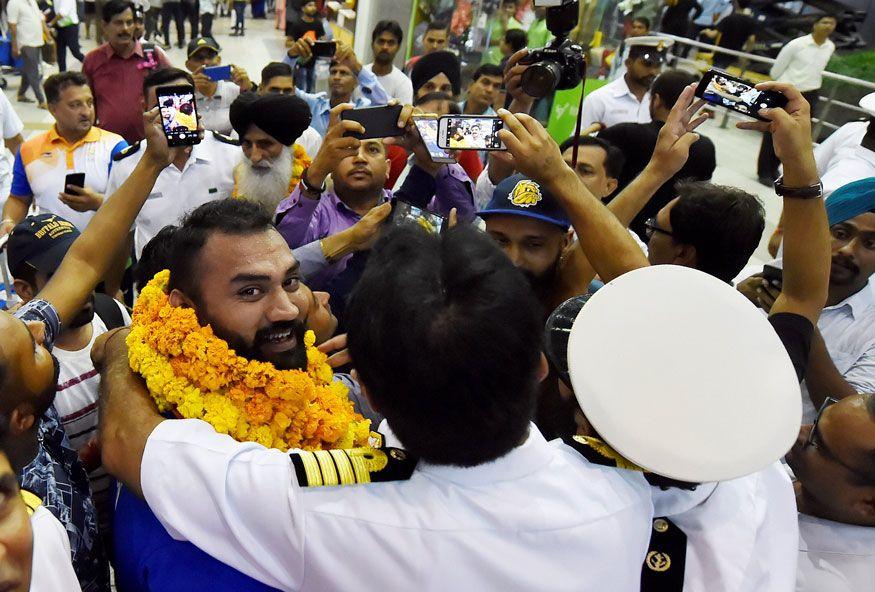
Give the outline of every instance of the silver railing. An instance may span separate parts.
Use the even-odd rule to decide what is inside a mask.
[[[816,116],[813,120],[815,124],[813,131],[814,138],[818,138],[823,129],[835,130],[841,125],[828,119],[834,107],[839,107],[866,117],[870,114],[857,105],[846,103],[835,98],[840,85],[832,85],[827,96],[820,96],[820,107]],[[653,34],[673,40],[676,45],[680,44],[713,53],[718,53],[739,58],[739,65],[743,76],[751,62],[756,62],[771,65],[775,63],[774,59],[739,51],[731,50],[710,44],[691,39],[663,33]],[[831,80],[875,92],[875,83],[826,71],[822,73],[825,79]],[[700,71],[703,62],[675,55],[677,62]],[[726,115],[721,126],[726,127],[728,119]]]

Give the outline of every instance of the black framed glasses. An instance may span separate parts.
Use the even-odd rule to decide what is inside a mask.
[[[663,233],[664,234],[673,237],[673,233],[661,227],[657,222],[656,217],[651,217],[645,221],[645,232],[646,238],[649,242],[655,232]]]
[[[816,438],[816,433],[817,433],[820,420],[823,414],[828,407],[838,402],[838,399],[827,397],[819,408],[808,437],[806,443],[807,446],[812,446],[816,448],[819,448]]]

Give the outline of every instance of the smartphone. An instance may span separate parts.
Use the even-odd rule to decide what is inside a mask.
[[[343,135],[366,139],[382,138],[402,135],[405,131],[397,126],[402,109],[402,105],[386,105],[382,106],[348,110],[341,112],[341,119],[359,122],[366,129],[363,134],[355,132],[347,132]]]
[[[198,144],[200,139],[197,127],[197,114],[194,87],[186,85],[161,87],[157,88],[157,98],[164,132],[167,138],[169,146],[181,146]]]
[[[65,178],[63,191],[69,193],[77,193],[67,188],[71,185],[77,187],[84,187],[85,183],[85,173],[68,173]]]
[[[454,115],[440,117],[438,128],[438,146],[443,149],[462,150],[507,150],[499,138],[497,133],[505,126],[499,117]]]
[[[762,273],[762,278],[770,282],[776,282],[779,284],[781,284],[783,280],[783,273],[782,269],[774,266],[768,265],[764,265]]]
[[[696,96],[711,104],[724,107],[731,110],[756,119],[766,121],[758,114],[761,109],[786,107],[788,100],[783,94],[775,91],[761,91],[756,89],[754,84],[743,79],[732,76],[720,70],[712,69],[705,73],[695,92]]]
[[[220,65],[218,66],[207,67],[201,72],[215,82],[229,80],[231,79],[231,65]]]
[[[440,233],[444,228],[446,221],[444,217],[399,199],[393,200],[392,212],[390,216],[390,224],[394,226],[399,226],[409,224],[414,224],[433,234]]]
[[[335,41],[315,41],[312,46],[312,55],[316,58],[329,58],[335,56],[337,45]]]
[[[450,155],[439,147],[437,143],[438,131],[438,120],[436,117],[420,116],[414,116],[413,121],[419,133],[421,138],[429,153],[431,160],[438,163],[453,163],[456,161]]]

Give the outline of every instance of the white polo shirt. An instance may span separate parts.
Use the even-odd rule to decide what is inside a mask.
[[[683,592],[789,592],[793,590],[797,567],[796,543],[798,536],[795,496],[791,480],[782,466],[777,462],[765,469],[748,476],[724,482],[700,484],[695,491],[653,488],[654,515],[667,517],[688,536]]]
[[[650,110],[650,104],[651,96],[649,90],[640,102],[630,90],[624,76],[622,76],[587,95],[584,99],[582,114],[582,129],[596,123],[602,123],[606,128],[621,123],[647,123],[651,121]]]
[[[81,587],[72,566],[69,538],[63,526],[44,506],[40,505],[34,511],[30,518],[33,535],[33,557],[29,592],[81,592]]]
[[[217,131],[223,134],[230,134],[232,130],[229,113],[231,104],[239,95],[241,91],[239,86],[228,80],[217,81],[217,88],[212,97],[206,97],[200,93],[196,93],[196,99],[197,109],[200,121],[205,129]]]
[[[818,518],[799,513],[799,550],[798,569],[796,587],[796,592],[858,592],[872,589],[875,582],[875,527],[851,525]]]
[[[107,182],[113,162],[113,156],[121,152],[128,145],[122,137],[114,133],[93,126],[81,140],[71,144],[57,133],[54,125],[50,130],[32,137],[23,143],[14,161],[11,194],[29,201],[34,200],[41,213],[54,213],[74,224],[79,230],[83,232],[95,211],[79,212],[71,208],[60,200],[59,193],[65,191],[64,184],[66,175],[73,173],[85,173],[85,187],[109,197]]]
[[[823,142],[815,148],[814,152],[819,174],[824,185],[824,197],[828,197],[834,191],[840,187],[851,182],[875,176],[875,152],[861,146],[864,137],[870,124],[865,121],[847,123],[835,131]]]
[[[390,74],[380,76],[375,74],[375,76],[386,92],[390,97],[396,99],[402,104],[413,104],[413,89],[411,79],[393,64]],[[362,67],[373,74],[373,62]],[[355,93],[361,93],[357,88]]]
[[[792,83],[801,93],[820,89],[822,85],[822,74],[835,50],[835,44],[828,39],[821,45],[816,44],[811,33],[790,41],[780,51],[771,69],[771,77],[780,82]]]
[[[301,487],[288,454],[253,443],[239,443],[199,420],[171,420],[160,423],[148,438],[141,466],[142,486],[147,503],[174,539],[188,540],[217,559],[270,586],[286,591],[311,590],[315,591],[368,589],[418,592],[547,590],[558,591],[604,590],[614,592],[639,591],[641,566],[648,547],[651,513],[650,488],[640,473],[594,465],[558,440],[548,443],[532,424],[526,441],[496,461],[475,467],[438,466],[420,461],[408,480],[329,487]]]
[[[215,133],[207,132],[203,140],[192,148],[191,155],[181,171],[173,163],[162,171],[134,223],[134,235],[135,253],[139,258],[145,245],[165,226],[179,223],[184,215],[207,202],[230,197],[233,189],[233,171],[243,155],[238,145],[217,139]],[[128,153],[115,162],[107,189],[109,193],[115,191],[130,175],[145,151],[145,141],[135,151],[133,146]]]

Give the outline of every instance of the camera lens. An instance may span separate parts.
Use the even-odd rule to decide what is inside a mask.
[[[553,62],[547,61],[543,61],[532,65],[523,72],[521,79],[521,85],[524,92],[533,97],[539,98],[544,97],[554,90],[558,84],[561,78],[562,71],[559,65]]]

